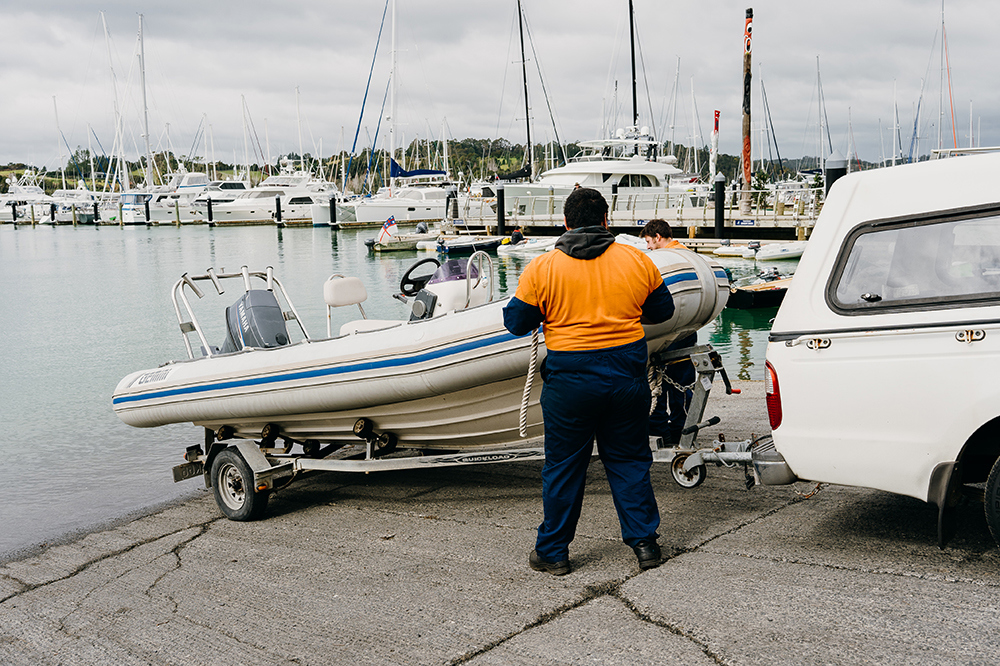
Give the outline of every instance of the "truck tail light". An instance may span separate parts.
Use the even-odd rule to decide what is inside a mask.
[[[770,425],[772,430],[776,430],[780,425],[782,421],[782,413],[779,384],[775,369],[770,362],[766,362],[765,367],[765,385],[766,401]]]

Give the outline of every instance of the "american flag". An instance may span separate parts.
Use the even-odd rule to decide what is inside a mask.
[[[396,231],[397,227],[394,216],[390,216],[384,223],[382,226],[376,242],[381,243],[384,239],[392,237]]]

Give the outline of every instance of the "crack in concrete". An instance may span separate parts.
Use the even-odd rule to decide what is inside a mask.
[[[100,555],[79,565],[64,575],[41,583],[31,584],[9,575],[5,574],[4,577],[20,585],[20,589],[0,599],[0,605],[32,591],[52,584],[70,579],[84,572],[103,561],[122,555],[144,546],[194,528],[201,528],[200,532],[192,538],[200,536],[206,531],[208,526],[224,518],[219,517],[191,525],[153,537],[135,542],[126,547]],[[44,557],[43,554],[36,557]]]
[[[641,621],[667,630],[690,641],[709,658],[720,664],[725,664],[724,660],[705,643],[699,640],[695,636],[676,625],[656,619],[640,611],[621,591],[622,585],[646,572],[642,571],[617,581],[610,581],[585,587],[582,595],[576,599],[540,615],[532,622],[479,648],[471,650],[448,662],[448,666],[456,666],[467,663],[473,659],[488,653],[494,649],[531,630],[542,626],[562,617],[568,612],[604,596],[609,596],[620,602]],[[699,550],[704,546],[721,537],[735,532],[804,500],[797,496],[786,503],[750,518],[721,533],[714,535],[691,547],[674,549],[669,554],[665,554],[660,566],[681,555]]]
[[[25,591],[26,585],[24,582],[14,577],[4,574],[0,574],[0,580],[9,581],[19,587],[19,589],[14,591],[12,594],[7,597],[0,598],[0,603]]]
[[[700,640],[696,636],[677,625],[654,618],[641,611],[626,597],[622,594],[620,590],[616,590],[611,596],[632,612],[635,617],[645,623],[664,629],[677,636],[687,639],[717,664],[724,665],[725,661],[721,656],[714,652],[708,644]]]
[[[151,600],[153,599],[152,592],[155,587],[164,579],[169,575],[179,570],[182,565],[182,561],[181,552],[188,546],[207,532],[209,523],[196,526],[200,528],[198,532],[187,539],[175,545],[167,554],[172,555],[175,561],[175,566],[165,571],[152,582],[142,593]],[[168,595],[164,595],[164,598],[168,600],[173,606],[170,614],[175,614],[178,612],[179,604],[174,598]]]
[[[916,573],[850,566],[828,563],[819,563],[803,560],[798,558],[778,557],[750,554],[736,554],[736,556],[754,560],[774,562],[783,564],[788,563],[818,568],[878,575],[884,575],[939,582],[966,584],[973,584],[985,587],[1000,587],[1000,582],[990,582],[979,579],[939,576],[927,573]],[[789,507],[809,500],[812,496],[796,496],[783,505],[771,509],[753,518],[743,522],[692,547],[679,550],[676,554],[681,554],[698,551],[714,541],[724,536],[730,535],[746,527],[771,516]]]
[[[82,609],[87,600],[99,591],[111,585],[137,570],[147,567],[149,563],[141,563],[136,566],[122,571],[108,580],[92,588],[76,601],[73,609],[58,619],[55,631],[75,640],[83,637],[67,629],[67,621]],[[207,523],[178,530],[144,542],[149,544],[169,537],[189,529],[197,529],[197,532],[187,539],[176,545],[167,552],[154,558],[155,561],[166,555],[173,555],[178,561],[177,566],[165,572],[154,581],[143,593],[152,600],[151,589],[168,574],[180,568],[178,554],[179,550],[207,532]],[[85,565],[71,575],[77,575],[100,560],[95,560]],[[126,549],[120,552],[126,552],[143,544],[137,544],[132,548]],[[175,605],[175,613],[177,604],[171,600]]]
[[[841,565],[832,563],[822,563],[812,562],[797,558],[780,557],[781,558],[750,554],[735,554],[735,556],[748,559],[786,564],[794,564],[821,569],[854,572],[865,574],[881,575],[936,582],[977,585],[982,587],[995,588],[1000,588],[1000,582],[992,582],[980,579],[965,578],[946,576],[941,576],[929,573],[919,573]]]
[[[170,612],[171,618],[180,617],[184,621],[210,632],[224,636],[239,645],[250,647],[262,653],[268,663],[300,663],[299,658],[290,658],[274,652],[274,646],[269,644],[244,640],[235,633],[189,616],[180,616],[180,602],[171,595],[163,595],[165,599],[173,606]],[[207,532],[210,525],[217,520],[223,520],[219,518],[199,525],[202,529],[190,538],[179,543],[167,553],[175,557],[176,565],[171,569],[164,572],[151,583],[143,593],[152,600],[152,590],[169,575],[178,571],[183,565],[183,551],[196,540]],[[163,623],[170,623],[171,619]]]
[[[497,639],[480,648],[474,649],[448,662],[448,666],[456,666],[460,664],[464,664],[477,657],[485,654],[522,634],[560,618],[570,611],[580,607],[596,599],[606,596],[614,596],[621,585],[632,578],[628,577],[618,581],[609,581],[585,587],[581,596],[545,613],[541,614],[534,620],[519,629]]]

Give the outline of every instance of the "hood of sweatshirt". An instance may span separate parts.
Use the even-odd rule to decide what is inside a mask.
[[[614,235],[606,228],[602,226],[589,226],[565,231],[555,243],[555,248],[574,258],[587,260],[596,258],[605,252],[615,241]]]

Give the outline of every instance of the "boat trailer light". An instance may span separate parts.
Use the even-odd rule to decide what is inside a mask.
[[[268,489],[268,484],[266,483],[259,483],[256,489],[258,492],[262,492]]]

